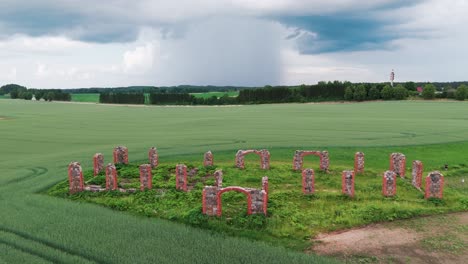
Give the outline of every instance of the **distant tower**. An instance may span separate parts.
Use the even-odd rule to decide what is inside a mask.
[[[395,75],[393,68],[390,74],[390,79],[391,85],[393,88],[393,84],[395,76]]]

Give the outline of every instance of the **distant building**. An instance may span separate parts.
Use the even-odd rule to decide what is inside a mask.
[[[417,86],[417,91],[418,93],[422,93],[423,92],[423,88],[419,86],[418,88]]]
[[[391,85],[393,88],[393,83],[395,78],[395,74],[393,68],[390,74],[390,79]]]

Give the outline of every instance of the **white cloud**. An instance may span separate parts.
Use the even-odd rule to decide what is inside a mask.
[[[152,43],[147,43],[143,46],[139,46],[132,50],[126,51],[123,56],[123,68],[125,73],[144,73],[150,70],[153,66],[153,62],[155,54],[154,47]]]

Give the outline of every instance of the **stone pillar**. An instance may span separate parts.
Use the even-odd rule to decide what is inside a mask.
[[[128,164],[128,149],[124,146],[119,146],[115,148],[113,154],[114,162],[116,164],[124,163],[122,164]]]
[[[262,177],[262,190],[264,190],[267,194],[269,190],[269,183],[268,178],[269,177],[266,176]]]
[[[412,164],[412,185],[417,188],[420,189],[422,185],[422,178],[423,168],[423,164],[421,161],[417,160],[414,160]]]
[[[236,167],[242,169],[246,168],[245,167],[244,160],[244,151],[242,150],[238,150],[237,154],[236,152],[235,164],[236,162]]]
[[[148,152],[148,155],[150,166],[153,168],[157,167],[159,164],[159,158],[157,150],[155,147],[151,147]]]
[[[270,154],[268,150],[264,149],[260,150],[261,165],[261,169],[266,170],[268,170],[270,167]]]
[[[403,178],[405,175],[406,158],[404,154],[400,153],[392,153],[390,156],[390,170],[393,171],[399,176]]]
[[[302,172],[302,190],[304,194],[314,194],[315,190],[314,182],[315,180],[314,174],[314,170],[312,169],[304,169]]]
[[[83,191],[84,190],[84,186],[83,175],[81,166],[79,162],[71,162],[68,166],[69,189],[70,194],[72,194]]]
[[[426,178],[425,199],[432,198],[437,198],[441,199],[443,198],[443,194],[444,176],[438,171],[432,171],[434,172],[430,172]]]
[[[98,175],[101,171],[104,171],[104,158],[103,154],[99,153],[96,153],[93,157],[93,174],[94,176]]]
[[[296,150],[293,159],[293,170],[301,170],[303,165],[303,162],[302,151],[298,150]]]
[[[140,174],[140,190],[143,191],[146,189],[152,189],[152,176],[151,165],[149,164],[143,164],[139,166]]]
[[[320,161],[320,169],[323,171],[328,172],[329,166],[329,155],[328,151],[323,151],[321,152]]]
[[[262,214],[266,215],[267,213],[267,193],[263,190],[253,189],[248,190],[249,194],[250,192],[250,210],[250,214]]]
[[[396,195],[396,173],[393,171],[389,171],[391,170],[387,171],[386,171],[383,176],[383,187],[382,189],[383,195],[387,197]]]
[[[365,157],[363,152],[356,152],[355,155],[354,166],[354,170],[355,174],[362,173],[364,173],[365,161]]]
[[[222,170],[216,170],[214,174],[215,181],[215,185],[216,187],[221,188],[222,186],[223,178],[223,174]]]
[[[106,190],[116,190],[118,189],[117,178],[117,171],[115,165],[111,163],[109,163],[106,167]]]
[[[187,166],[183,164],[179,164],[177,165],[176,166],[176,189],[179,190],[187,191]]]
[[[218,198],[218,187],[214,186],[205,186],[202,193],[202,213],[211,216],[216,216],[217,214]]]
[[[351,197],[354,197],[355,183],[355,176],[354,171],[348,171],[343,171],[342,174],[342,193]]]
[[[210,151],[209,151],[204,154],[204,160],[203,164],[206,168],[208,166],[212,166],[214,165],[214,161],[212,152]]]

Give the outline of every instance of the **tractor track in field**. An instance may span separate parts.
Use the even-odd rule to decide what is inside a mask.
[[[27,248],[19,245],[15,243],[9,242],[0,238],[0,244],[3,244],[22,252],[39,258],[52,263],[63,263],[63,262],[53,257],[50,257],[40,252],[33,250]]]
[[[15,178],[10,180],[6,182],[7,185],[15,183],[18,183],[29,179],[30,178],[40,176],[48,172],[48,169],[44,167],[32,167],[34,168],[29,168],[27,169],[31,171],[31,173],[29,173],[24,176]]]
[[[104,259],[100,259],[89,255],[83,254],[75,250],[68,249],[63,246],[43,239],[37,238],[32,236],[27,233],[23,232],[0,225],[0,231],[14,235],[26,240],[43,245],[63,253],[79,257],[87,261],[97,263],[111,263]],[[42,258],[49,261],[56,263],[61,263],[63,262],[51,257],[50,257],[39,252],[32,251],[28,249],[7,241],[0,239],[0,242],[25,252]]]

